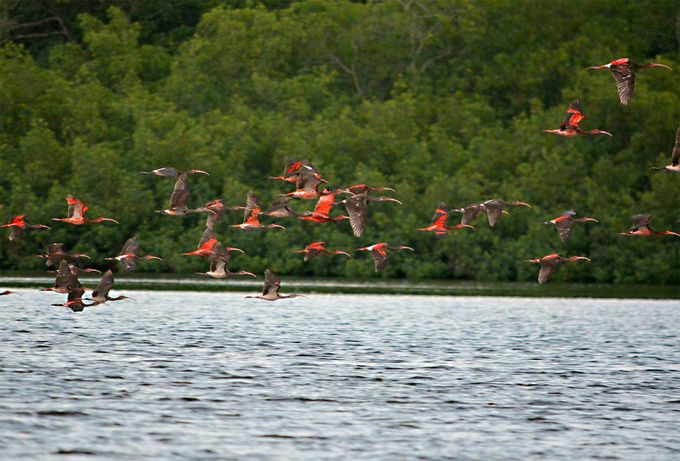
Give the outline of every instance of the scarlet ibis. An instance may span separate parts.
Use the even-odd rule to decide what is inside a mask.
[[[370,252],[375,264],[375,272],[380,272],[384,270],[387,265],[389,255],[388,250],[395,251],[400,251],[405,250],[414,251],[413,248],[406,246],[390,246],[386,243],[378,243],[367,247],[359,248],[356,251],[368,251]]]
[[[247,276],[256,277],[255,274],[245,271],[233,272],[229,270],[229,266],[230,255],[229,250],[235,250],[230,248],[224,248],[218,241],[213,247],[213,251],[211,255],[209,255],[210,261],[210,267],[208,272],[202,273],[196,273],[199,275],[206,275],[215,278],[225,278],[231,276]]]
[[[325,190],[320,192],[318,189],[321,183],[327,183],[327,181],[318,174],[310,171],[303,171],[301,170],[297,178],[296,185],[296,191],[284,195],[299,199],[314,199],[329,192]]]
[[[667,235],[680,237],[680,233],[673,232],[668,230],[664,231],[658,231],[652,228],[650,225],[652,219],[652,215],[648,214],[637,214],[632,217],[633,224],[626,233],[620,233],[620,235],[632,236],[649,237],[653,235],[658,235],[662,236]]]
[[[114,257],[104,258],[105,260],[114,261],[112,260],[119,261],[125,271],[136,271],[136,261],[139,259],[143,259],[147,261],[154,260],[163,260],[159,257],[150,255],[141,256],[137,255],[139,245],[136,237],[132,237],[127,240],[120,254]]]
[[[319,173],[308,160],[300,160],[288,159],[287,158],[283,176],[269,177],[269,179],[277,180],[281,180],[290,183],[295,184],[299,175],[301,171],[305,171],[318,174]]]
[[[650,170],[662,170],[673,173],[680,173],[680,126],[676,131],[676,137],[675,144],[674,148],[672,152],[671,162],[669,165],[662,167],[651,167]]]
[[[604,65],[589,67],[588,70],[595,70],[608,69],[616,82],[619,98],[622,105],[627,105],[633,94],[635,79],[635,71],[642,68],[650,68],[659,67],[672,70],[669,66],[662,64],[655,63],[639,64],[631,62],[629,58],[621,58]]]
[[[267,216],[280,218],[291,217],[296,217],[300,215],[300,214],[289,206],[290,202],[295,198],[291,196],[282,196],[275,198],[267,212],[261,213]]]
[[[17,240],[26,230],[31,229],[51,229],[48,226],[40,224],[31,225],[25,221],[25,215],[20,215],[11,219],[11,220],[8,224],[0,226],[0,228],[11,228],[9,236],[9,240],[12,241]]]
[[[200,174],[209,175],[208,172],[202,170],[192,169],[185,171],[181,171],[176,169],[172,167],[163,167],[154,170],[141,172],[141,174],[172,178],[176,178],[182,174],[190,175],[195,174]]]
[[[285,229],[285,227],[277,224],[262,225],[260,222],[258,217],[261,212],[257,199],[252,191],[247,193],[247,204],[244,213],[244,223],[236,225],[231,225],[231,227],[235,227],[247,231],[261,230],[267,228],[276,228]]]
[[[69,261],[81,258],[91,259],[88,255],[80,253],[76,253],[70,254],[65,252],[63,248],[64,243],[53,243],[47,246],[46,254],[42,255],[36,255],[36,257],[41,258],[46,260],[46,267],[54,266],[60,263],[60,261],[65,260]]]
[[[215,232],[212,229],[206,228],[200,241],[199,242],[197,251],[182,253],[182,255],[188,256],[211,257],[215,253],[215,249],[218,242]],[[243,253],[245,253],[244,251],[238,248],[227,247],[219,246],[227,252],[236,251]]]
[[[218,221],[219,221],[226,211],[234,211],[245,210],[245,207],[241,206],[233,206],[229,207],[225,206],[222,199],[216,199],[206,204],[205,207],[208,211],[209,210],[206,222],[206,227],[212,230]]]
[[[325,242],[315,242],[308,245],[305,249],[296,251],[296,253],[305,254],[304,258],[304,262],[307,262],[316,257],[322,254],[335,255],[344,255],[351,258],[351,255],[343,251],[336,250],[330,251],[325,248]]]
[[[66,218],[52,218],[53,221],[63,222],[74,225],[92,224],[104,222],[112,222],[116,224],[120,224],[115,219],[102,217],[91,220],[85,217],[85,213],[89,210],[88,209],[84,202],[69,195],[65,198],[69,206],[67,216]]]
[[[578,99],[570,104],[565,118],[561,124],[559,130],[541,130],[544,132],[566,137],[572,137],[580,135],[597,135],[602,134],[612,136],[609,132],[596,129],[586,131],[579,128],[579,124],[585,117],[583,114],[581,104]]]
[[[348,193],[352,195],[360,194],[366,192],[370,193],[371,192],[396,192],[394,189],[386,187],[371,187],[365,184],[354,185],[346,188],[341,188],[340,191],[344,193]]]
[[[432,224],[428,227],[416,229],[420,231],[432,232],[441,237],[447,236],[449,230],[458,230],[464,228],[475,228],[468,224],[459,224],[452,226],[447,226],[446,224],[448,217],[448,211],[444,202],[440,202],[438,205],[432,220]]]
[[[112,271],[108,270],[102,277],[98,285],[92,292],[91,297],[88,301],[94,301],[94,305],[102,304],[111,301],[115,301],[127,299],[133,299],[123,295],[115,297],[110,297],[109,294],[114,285],[114,276]]]
[[[0,292],[0,296],[8,295],[13,294],[20,294],[18,293],[13,291],[7,290],[3,290],[5,291]]]
[[[591,222],[600,222],[596,219],[591,217],[575,218],[576,214],[574,210],[569,210],[563,212],[560,216],[544,223],[547,225],[554,225],[558,232],[561,241],[566,241],[570,239],[572,235],[572,227],[574,223]]]
[[[170,200],[170,205],[168,209],[155,211],[158,213],[174,216],[182,216],[191,213],[198,213],[205,212],[205,213],[218,214],[206,207],[201,207],[194,209],[190,209],[186,206],[190,197],[190,187],[187,173],[180,173],[177,177]]]
[[[487,210],[484,204],[469,204],[464,207],[456,209],[452,209],[451,211],[463,213],[461,224],[469,224],[480,214]]]
[[[524,202],[518,201],[507,202],[502,200],[494,199],[484,202],[483,204],[487,212],[488,222],[490,227],[494,227],[502,215],[503,214],[510,214],[503,209],[509,206],[524,206],[532,208],[530,204]]]
[[[367,224],[367,214],[369,202],[382,202],[387,201],[402,204],[399,200],[389,197],[372,197],[368,195],[368,191],[363,193],[354,195],[343,200],[339,203],[344,205],[349,215],[350,222],[354,235],[358,237],[362,236]]]
[[[319,223],[334,222],[349,219],[349,216],[343,216],[330,217],[330,212],[333,206],[335,206],[335,198],[336,193],[330,193],[326,195],[322,195],[319,199],[313,211],[307,211],[298,219]]]
[[[549,278],[558,268],[563,263],[576,261],[580,260],[591,261],[589,258],[581,256],[573,256],[566,259],[558,254],[550,254],[540,258],[528,260],[525,262],[532,263],[536,263],[540,264],[538,279],[539,284],[545,283]]]
[[[281,299],[300,297],[305,297],[302,295],[296,294],[280,295],[279,292],[281,281],[273,272],[266,268],[264,275],[264,287],[261,295],[253,296],[246,296],[246,298],[256,298],[268,301],[275,301]]]

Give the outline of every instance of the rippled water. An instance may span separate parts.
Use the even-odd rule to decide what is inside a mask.
[[[23,290],[21,296],[0,296],[0,459],[220,460],[227,459],[267,460],[534,459],[568,460],[587,459],[653,460],[680,459],[680,301],[619,300],[317,295],[272,303],[245,299],[236,293],[132,292],[137,301],[122,301],[76,313],[48,304],[62,301],[63,295]]]

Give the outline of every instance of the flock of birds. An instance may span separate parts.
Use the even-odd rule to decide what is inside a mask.
[[[248,192],[246,205],[227,207],[220,198],[198,208],[189,208],[190,190],[189,177],[196,174],[209,175],[206,171],[193,169],[185,171],[165,167],[142,173],[176,180],[168,208],[156,212],[171,216],[182,216],[193,213],[205,213],[207,217],[205,229],[196,250],[182,255],[208,258],[210,270],[200,274],[216,278],[235,276],[257,276],[246,271],[232,272],[229,268],[231,252],[243,252],[243,250],[226,246],[218,241],[215,227],[227,211],[244,211],[243,223],[230,226],[248,232],[269,229],[286,229],[281,224],[261,224],[260,215],[275,218],[292,218],[317,223],[327,223],[348,220],[354,236],[361,237],[367,226],[369,203],[374,202],[389,202],[403,204],[391,196],[374,196],[373,193],[397,192],[393,188],[373,187],[362,184],[333,190],[321,185],[329,183],[308,160],[287,160],[283,175],[269,178],[295,185],[295,190],[275,198],[267,211],[262,211],[254,192]],[[66,302],[52,306],[65,306],[77,312],[89,306],[130,298],[125,296],[111,297],[109,294],[114,285],[113,270],[106,271],[88,299],[83,299],[85,289],[78,280],[80,272],[100,272],[91,268],[80,268],[75,262],[80,259],[91,259],[86,254],[66,253],[61,242],[48,245],[46,254],[37,256],[45,259],[47,267],[58,267],[54,286],[41,290],[67,294]],[[481,213],[486,213],[489,226],[494,228],[501,217],[508,214],[507,208],[520,206],[531,207],[527,202],[494,199],[450,210],[463,214],[460,223],[452,226],[447,225],[450,216],[444,201],[438,204],[430,225],[416,230],[446,237],[449,231],[473,228],[472,223]],[[662,64],[635,64],[625,57],[591,69],[608,69],[615,79],[621,104],[627,105],[633,93],[636,69],[658,67],[671,68]],[[578,99],[571,104],[559,129],[542,131],[566,137],[602,134],[612,136],[610,132],[598,130],[580,130],[579,125],[584,118],[581,104]],[[115,219],[103,217],[91,219],[85,215],[89,208],[81,200],[69,195],[66,199],[68,206],[67,217],[51,220],[72,225],[89,225],[108,222],[118,224]],[[138,260],[150,261],[162,259],[157,256],[139,254],[139,246],[136,236],[127,241],[118,255],[104,259],[118,262],[123,271],[135,271]],[[355,250],[369,252],[373,258],[376,273],[385,270],[391,252],[414,251],[412,247],[381,242]],[[540,264],[538,282],[543,284],[563,263],[590,259],[584,256],[565,257],[555,253],[525,262]],[[574,223],[599,222],[593,217],[577,218],[574,210],[569,210],[543,224],[555,226],[561,241],[570,240]],[[620,235],[647,237],[655,235],[680,237],[678,233],[670,231],[657,231],[651,227],[652,215],[639,214],[632,217],[634,225]],[[281,281],[271,270],[265,269],[263,294],[247,297],[270,301],[301,296],[296,294],[283,295],[279,293]],[[304,254],[305,263],[322,255],[352,257],[346,251],[327,249],[324,241],[311,243],[297,253]],[[16,240],[28,229],[49,229],[48,225],[27,223],[23,214],[0,227],[10,229],[9,240]],[[680,174],[680,128],[678,128],[670,165],[651,168]],[[316,200],[313,211],[297,212],[290,205],[293,200]],[[343,205],[348,215],[331,216],[332,208]],[[0,295],[8,295],[14,292],[5,290]],[[335,200],[340,195],[345,197],[341,200]]]

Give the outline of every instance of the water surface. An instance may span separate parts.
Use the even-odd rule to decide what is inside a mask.
[[[22,294],[0,297],[0,459],[182,460],[187,459],[301,460],[582,459],[660,460],[680,459],[680,305],[679,301],[348,295],[317,295],[272,303],[245,299],[237,293],[130,291],[137,301],[122,301],[76,313],[48,304],[63,301],[64,295],[21,290]]]

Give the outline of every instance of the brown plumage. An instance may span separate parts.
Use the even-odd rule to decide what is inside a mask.
[[[581,256],[573,256],[566,259],[558,254],[550,254],[543,257],[525,261],[529,263],[537,263],[541,266],[539,271],[538,280],[539,284],[544,284],[559,267],[562,264],[566,262],[571,262],[581,260],[591,261],[589,258]]]
[[[651,167],[650,170],[661,170],[666,171],[672,173],[680,173],[680,126],[676,131],[675,145],[673,149],[671,159],[671,163],[663,167]]]
[[[246,296],[246,298],[256,298],[269,301],[274,301],[281,299],[300,297],[305,297],[297,294],[280,295],[279,292],[281,281],[273,272],[266,268],[264,275],[264,287],[261,295],[253,296]]]
[[[554,225],[558,232],[561,241],[566,241],[570,239],[572,235],[572,227],[574,223],[593,222],[599,222],[597,219],[589,217],[575,218],[576,214],[574,210],[569,210],[563,212],[560,216],[544,223],[547,225]]]
[[[510,206],[524,206],[532,208],[530,204],[524,202],[518,201],[507,202],[503,200],[496,199],[492,199],[485,202],[483,204],[487,212],[488,222],[490,227],[494,227],[500,218],[504,214],[510,214],[504,209]]]
[[[343,200],[339,203],[344,205],[348,213],[353,233],[356,237],[361,237],[365,230],[367,222],[367,214],[369,202],[380,202],[389,201],[403,205],[399,200],[389,197],[372,197],[368,195],[368,190],[362,193],[353,195]]]
[[[50,267],[59,265],[60,261],[64,260],[68,261],[72,261],[81,258],[91,259],[88,255],[79,253],[75,253],[71,254],[65,252],[63,248],[64,243],[53,243],[48,245],[46,250],[46,254],[42,255],[36,255],[36,257],[46,259],[46,266]]]
[[[604,65],[589,67],[588,70],[595,70],[608,69],[616,82],[618,95],[622,105],[627,105],[633,94],[635,81],[635,71],[644,68],[650,68],[659,67],[672,70],[669,66],[662,64],[655,63],[639,64],[631,62],[629,58],[621,58]]]

